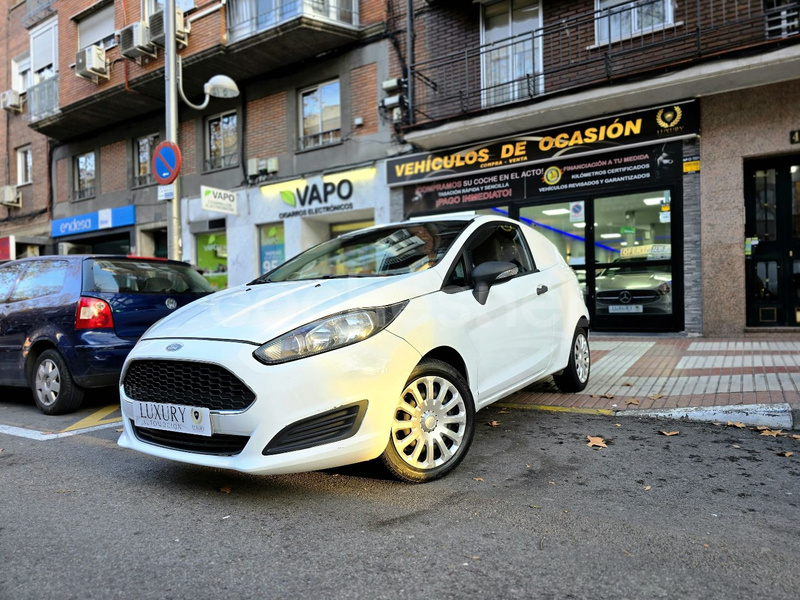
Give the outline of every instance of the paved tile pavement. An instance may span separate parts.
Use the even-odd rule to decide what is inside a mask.
[[[551,379],[544,380],[504,399],[503,404],[532,405],[543,407],[621,411],[653,411],[692,407],[723,407],[741,405],[789,403],[794,410],[800,408],[800,336],[789,337],[782,335],[760,338],[745,337],[738,339],[606,336],[592,335],[590,339],[592,365],[589,386],[579,394],[560,394]]]

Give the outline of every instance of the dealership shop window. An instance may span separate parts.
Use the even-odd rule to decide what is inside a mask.
[[[203,275],[215,290],[221,290],[226,288],[228,283],[227,262],[227,234],[223,231],[205,233],[196,235],[196,263],[198,271]]]
[[[206,123],[206,150],[205,171],[237,166],[239,162],[238,143],[238,122],[236,110],[209,117]]]
[[[300,127],[300,149],[302,150],[339,142],[341,138],[341,115],[340,84],[338,79],[301,91],[300,96],[300,104],[302,108]]]
[[[152,171],[152,164],[153,151],[160,141],[160,137],[157,133],[143,137],[134,140],[135,171],[133,182],[134,187],[153,184],[155,180]]]
[[[260,226],[259,231],[260,273],[264,274],[276,268],[285,261],[285,240],[283,223],[275,223]]]
[[[79,200],[95,196],[95,152],[90,152],[75,157],[74,162],[74,199]]]

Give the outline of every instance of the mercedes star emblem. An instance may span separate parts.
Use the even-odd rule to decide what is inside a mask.
[[[619,301],[624,304],[627,304],[631,302],[632,298],[632,294],[628,291],[622,291],[619,295]]]

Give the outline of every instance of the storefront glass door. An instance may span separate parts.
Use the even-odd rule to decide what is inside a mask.
[[[680,260],[680,251],[673,257],[674,224],[672,216],[676,209],[676,201],[669,189],[521,208],[520,219],[533,227],[554,243],[575,271],[582,286],[594,329],[625,331],[637,330],[666,331],[681,329],[683,316],[680,269],[675,263]]]
[[[749,162],[745,164],[745,208],[746,212],[745,241],[747,310],[747,325],[755,327],[800,326],[800,156]]]

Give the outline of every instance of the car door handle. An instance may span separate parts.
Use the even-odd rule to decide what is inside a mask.
[[[541,295],[547,292],[548,291],[548,287],[547,286],[542,284],[537,287],[537,295]]]

